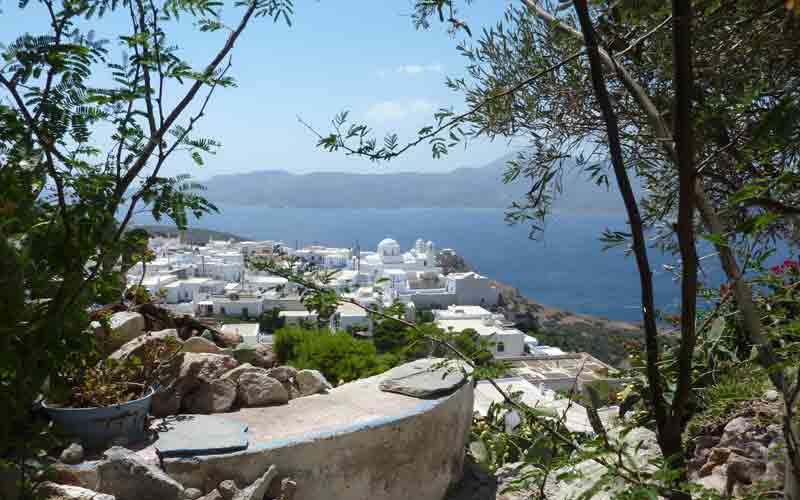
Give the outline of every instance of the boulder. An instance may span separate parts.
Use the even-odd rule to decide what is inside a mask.
[[[237,387],[235,382],[229,379],[217,379],[210,382],[203,380],[190,392],[183,397],[181,401],[181,408],[184,413],[209,414],[226,412],[230,410],[237,396]]]
[[[71,443],[68,447],[64,449],[60,455],[60,461],[66,464],[74,465],[79,463],[83,461],[84,455],[84,450],[82,446],[78,443]]]
[[[294,368],[290,366],[277,366],[279,367],[272,368],[267,371],[267,374],[271,377],[281,382],[288,382],[296,376],[298,371]]]
[[[199,500],[223,500],[223,498],[219,491],[216,488],[206,495],[201,497]]]
[[[217,345],[210,341],[201,337],[191,337],[184,342],[182,349],[184,352],[191,353],[204,353],[221,354],[221,350]]]
[[[305,369],[297,372],[295,379],[296,384],[300,392],[300,396],[306,396],[320,393],[324,393],[332,387],[325,378],[322,373],[316,370]]]
[[[44,500],[116,500],[114,495],[104,494],[77,486],[59,484],[52,482],[45,482],[38,486],[36,498]]]
[[[277,357],[269,346],[263,344],[253,345],[241,343],[236,346],[233,351],[233,356],[241,363],[249,363],[255,366],[263,368],[272,368],[277,362]]]
[[[141,358],[145,351],[153,346],[166,342],[166,338],[173,338],[177,344],[181,344],[175,329],[168,329],[159,331],[147,333],[146,335],[141,335],[127,342],[111,354],[109,358],[122,363],[133,357],[137,357]]]
[[[119,447],[112,447],[104,453],[105,459],[98,464],[98,491],[113,495],[119,500],[139,500],[148,499],[171,500],[183,500],[184,491],[182,485],[171,478],[158,468],[148,464],[140,457],[130,450]]]
[[[252,372],[257,373],[268,373],[265,369],[253,366],[249,363],[245,363],[227,372],[220,377],[222,379],[228,379],[232,380],[237,383],[241,375]]]
[[[212,408],[226,408],[222,411],[230,410],[230,405],[225,405],[231,394],[235,397],[235,382],[231,392],[229,383],[220,383],[212,387],[212,383],[224,374],[237,366],[236,362],[232,357],[220,354],[202,353],[182,353],[175,363],[180,365],[163,382],[162,388],[154,394],[151,404],[151,414],[156,417],[163,417],[178,413],[182,408],[204,408],[208,410]],[[183,401],[192,396],[188,403]],[[213,411],[202,411],[201,413],[210,413]]]
[[[214,380],[220,378],[223,374],[240,365],[235,359],[227,355],[206,353],[185,353],[179,375],[179,379],[191,377],[206,381]]]
[[[253,372],[248,372],[243,374],[239,378],[237,391],[239,404],[245,407],[264,406],[272,404],[284,404],[289,402],[289,394],[279,381],[270,377],[263,373]]]
[[[110,319],[110,325],[111,333],[104,332],[102,341],[108,352],[114,351],[126,343],[143,334],[146,327],[146,322],[144,316],[136,312],[122,311],[113,314]]]
[[[278,361],[277,356],[269,345],[261,344],[256,346],[256,355],[251,363],[256,366],[264,368],[271,368],[277,365]]]

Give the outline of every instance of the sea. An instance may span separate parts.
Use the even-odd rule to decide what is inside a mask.
[[[422,209],[336,209],[268,208],[252,206],[220,206],[220,212],[191,222],[191,226],[228,232],[250,239],[276,239],[291,245],[318,244],[374,250],[380,240],[389,237],[398,241],[403,249],[411,248],[418,238],[432,240],[438,249],[453,248],[475,270],[491,278],[517,288],[526,296],[540,303],[569,311],[615,320],[641,322],[640,289],[635,260],[621,248],[604,250],[600,237],[604,229],[626,231],[625,217],[620,214],[574,215],[562,214],[551,217],[537,241],[529,238],[530,226],[506,224],[503,209],[426,208]],[[669,267],[676,262],[676,257],[651,250],[650,259],[654,278],[657,307],[666,312],[677,312],[679,303],[679,288]],[[704,259],[702,279],[713,287],[720,282],[721,274],[712,259]],[[138,216],[136,223],[154,223],[146,216]]]

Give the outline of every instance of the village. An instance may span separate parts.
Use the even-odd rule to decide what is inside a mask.
[[[494,358],[510,367],[507,378],[501,380],[502,387],[520,392],[525,402],[565,410],[567,401],[556,394],[582,389],[588,383],[618,384],[614,377],[614,368],[587,353],[569,353],[557,347],[544,345],[506,319],[498,288],[492,279],[473,271],[459,272],[441,266],[458,253],[452,248],[437,249],[433,241],[418,238],[413,247],[404,251],[396,240],[386,237],[372,250],[364,250],[357,244],[350,248],[329,247],[320,245],[292,246],[277,240],[254,241],[210,240],[204,245],[183,243],[181,237],[153,236],[149,244],[155,258],[144,265],[140,262],[128,271],[128,286],[140,285],[176,314],[187,314],[208,322],[215,322],[220,330],[240,335],[244,343],[255,345],[272,343],[272,332],[260,330],[258,318],[275,310],[283,325],[300,325],[317,323],[317,311],[307,309],[301,298],[301,287],[285,278],[254,270],[247,263],[249,259],[280,257],[310,268],[331,271],[333,279],[326,285],[348,300],[340,304],[327,323],[331,331],[345,331],[365,340],[371,337],[375,322],[367,310],[383,310],[398,302],[404,305],[405,319],[412,321],[426,315],[438,328],[449,332],[474,331],[485,340]],[[475,410],[484,415],[492,402],[502,402],[502,396],[491,384],[480,382],[476,385]],[[578,432],[592,432],[585,411],[578,403],[570,402],[568,424]],[[610,407],[606,413],[610,416],[616,408]]]

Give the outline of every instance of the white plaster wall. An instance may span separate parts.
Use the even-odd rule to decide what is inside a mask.
[[[420,400],[416,411],[391,417],[366,419],[349,427],[332,432],[267,443],[258,448],[233,454],[185,459],[169,459],[165,461],[166,472],[187,487],[195,487],[207,492],[222,480],[231,479],[244,484],[252,482],[274,463],[279,469],[279,479],[288,476],[297,482],[296,500],[442,500],[449,486],[460,479],[473,409],[473,386],[469,382],[447,397],[437,400]]]

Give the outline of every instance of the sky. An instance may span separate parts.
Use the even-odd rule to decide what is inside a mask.
[[[188,172],[200,180],[219,174],[278,169],[299,173],[318,171],[340,171],[369,173],[406,171],[441,172],[464,166],[482,166],[514,149],[505,141],[472,141],[467,149],[458,146],[444,159],[432,159],[429,146],[423,144],[393,162],[380,164],[315,148],[316,137],[297,120],[299,116],[322,133],[330,131],[330,121],[336,113],[347,109],[355,120],[369,124],[382,137],[384,131],[398,132],[401,143],[415,138],[416,130],[433,123],[433,113],[441,107],[451,107],[457,111],[465,109],[462,97],[444,87],[445,76],[459,77],[465,74],[465,61],[455,48],[466,34],[453,38],[443,24],[435,23],[429,31],[416,31],[410,18],[413,0],[296,0],[292,27],[260,17],[242,36],[234,49],[232,73],[239,86],[215,93],[198,128],[198,133],[219,140],[224,146],[199,169],[187,156],[177,156],[170,165],[170,173]],[[0,42],[8,43],[25,31],[39,33],[47,29],[43,10],[34,4],[21,11],[14,0],[0,0]],[[223,42],[220,34],[199,33],[186,17],[168,30],[196,67],[203,67]],[[461,13],[475,33],[500,19],[508,1],[478,0]],[[123,17],[111,17],[92,25],[100,38],[113,39],[127,26]],[[232,22],[237,11],[228,6],[222,17]],[[111,55],[122,50],[111,46]]]

